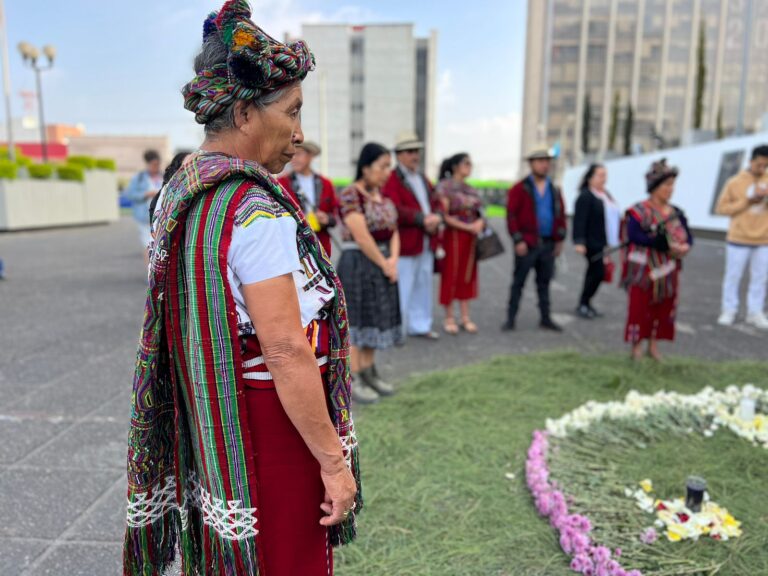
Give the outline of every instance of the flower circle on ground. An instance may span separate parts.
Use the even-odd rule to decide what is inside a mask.
[[[693,395],[662,391],[651,395],[631,391],[622,402],[588,402],[558,419],[547,419],[545,430],[535,430],[526,463],[526,480],[537,510],[558,533],[561,548],[570,558],[571,570],[589,576],[641,576],[658,564],[673,564],[682,574],[713,567],[697,565],[709,560],[688,557],[671,558],[655,544],[662,533],[667,541],[697,540],[700,536],[723,541],[742,536],[742,525],[725,507],[710,500],[706,492],[700,511],[694,512],[686,507],[685,499],[676,497],[666,500],[654,497],[652,479],[643,480],[631,487],[621,483],[616,462],[604,459],[608,447],[619,448],[633,459],[653,441],[667,435],[679,436],[683,441],[688,436],[712,437],[718,430],[725,429],[756,446],[768,449],[768,391],[748,384],[742,387],[731,386],[721,391],[708,387]]]

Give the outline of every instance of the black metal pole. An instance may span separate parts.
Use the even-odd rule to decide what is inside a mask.
[[[41,69],[35,64],[32,65],[36,73],[39,110],[39,116],[43,162],[48,164],[47,131],[44,116],[41,75]]]

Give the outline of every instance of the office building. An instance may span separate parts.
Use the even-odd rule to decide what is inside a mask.
[[[317,167],[332,178],[353,178],[359,151],[366,142],[376,141],[390,148],[400,132],[415,131],[425,142],[425,167],[434,173],[434,130],[437,33],[433,32],[427,39],[414,37],[413,24],[382,24],[359,26],[340,24],[312,24],[303,26],[302,37],[316,56],[317,68],[304,82],[304,104],[302,122],[305,138],[318,142],[324,150]]]

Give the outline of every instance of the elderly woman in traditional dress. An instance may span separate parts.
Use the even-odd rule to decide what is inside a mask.
[[[649,198],[637,204],[627,211],[622,228],[623,241],[626,245],[622,280],[629,292],[629,307],[624,340],[632,344],[632,359],[637,360],[643,357],[643,341],[648,341],[648,353],[654,360],[661,360],[658,344],[659,340],[674,340],[679,283],[679,273],[682,267],[682,260],[689,252],[693,243],[693,238],[687,224],[687,220],[681,209],[670,203],[678,173],[676,168],[668,166],[663,158],[652,165],[646,177]]]
[[[202,49],[195,62],[195,78],[184,87],[185,106],[205,128],[206,136],[200,150],[189,157],[165,187],[155,214],[156,236],[152,252],[149,290],[135,376],[128,462],[128,521],[124,557],[124,575],[159,576],[173,561],[176,548],[181,552],[183,574],[212,576],[324,576],[333,572],[332,546],[350,542],[355,536],[355,514],[361,510],[358,459],[350,406],[346,305],[338,277],[296,204],[272,176],[284,168],[303,139],[300,123],[302,100],[301,82],[315,63],[305,43],[280,44],[251,22],[249,4],[231,0],[205,21]]]

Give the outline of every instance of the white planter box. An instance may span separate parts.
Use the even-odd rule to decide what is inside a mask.
[[[11,181],[7,180],[0,180],[0,231],[5,231],[63,226],[72,226],[103,222],[110,222],[118,219],[117,184],[115,173],[105,171],[87,171],[85,183],[51,180],[37,180],[27,179]]]

